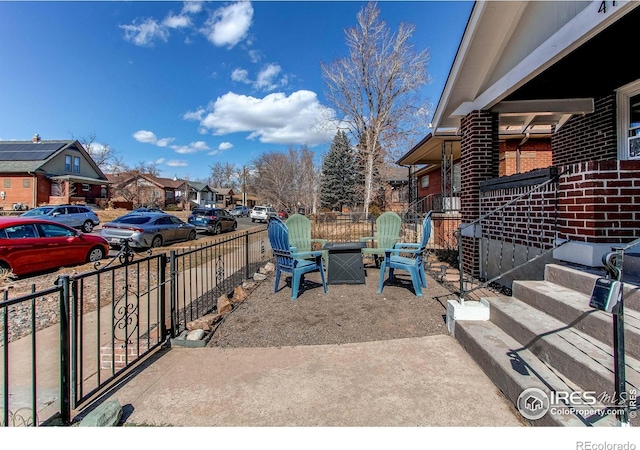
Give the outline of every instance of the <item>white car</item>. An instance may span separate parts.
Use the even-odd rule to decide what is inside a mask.
[[[272,207],[264,206],[255,206],[251,211],[250,216],[252,222],[258,221],[267,222],[271,216],[277,216],[277,212]]]

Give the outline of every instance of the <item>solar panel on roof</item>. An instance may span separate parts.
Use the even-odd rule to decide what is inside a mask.
[[[36,144],[23,143],[19,144],[0,144],[0,161],[32,161],[45,160],[55,152],[67,144],[65,143],[46,143]]]

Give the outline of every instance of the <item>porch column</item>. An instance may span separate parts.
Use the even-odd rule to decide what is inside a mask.
[[[463,226],[476,220],[480,215],[480,182],[497,177],[499,173],[499,120],[498,115],[489,111],[476,111],[471,112],[461,120],[461,215]],[[463,252],[463,271],[476,277],[480,275],[480,240],[469,237],[463,236],[462,240]],[[466,230],[471,232],[471,227]]]

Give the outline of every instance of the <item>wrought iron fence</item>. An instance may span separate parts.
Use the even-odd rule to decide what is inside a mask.
[[[242,282],[252,277],[254,272],[269,258],[265,249],[266,228],[236,234],[207,245],[155,255],[139,256],[125,250],[112,261],[93,271],[71,276],[61,276],[54,287],[38,290],[33,285],[30,293],[10,298],[6,290],[0,303],[0,426],[33,426],[70,423],[72,409],[80,407],[125,375],[132,366],[186,328],[188,322],[214,311],[219,295],[231,293]]]

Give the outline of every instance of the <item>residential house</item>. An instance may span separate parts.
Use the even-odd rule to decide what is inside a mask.
[[[408,171],[406,168],[394,167],[389,167],[384,172],[382,177],[383,185],[382,189],[383,211],[392,211],[400,213],[407,210],[409,203],[409,182]]]
[[[43,140],[36,134],[31,141],[0,141],[0,177],[2,181],[0,187],[0,209],[24,209],[46,204],[87,203],[96,203],[101,199],[107,198],[109,194],[109,181],[78,140]]]
[[[239,193],[241,194],[232,194],[232,206],[239,205],[245,205],[249,207],[250,209],[257,205],[259,200],[257,196],[250,194],[245,194]]]
[[[111,174],[107,175],[113,184],[111,201],[126,208],[130,208],[144,206],[152,206],[163,208],[167,206],[176,204],[179,196],[177,194],[182,183],[172,179],[168,178],[157,177],[149,174],[143,174],[136,171],[129,171],[118,174]]]
[[[503,2],[499,4],[476,2],[445,87],[435,112],[428,141],[435,141],[435,147],[454,141],[453,159],[460,164],[461,221],[468,224],[521,195],[525,187],[539,185],[559,174],[558,182],[548,184],[548,202],[537,206],[524,205],[483,226],[483,235],[489,247],[509,213],[525,239],[516,239],[518,247],[550,249],[565,241],[570,242],[552,253],[555,259],[595,267],[602,266],[602,257],[613,245],[628,242],[640,236],[640,218],[635,214],[640,195],[634,188],[638,182],[640,129],[640,67],[630,62],[629,55],[633,54],[634,29],[640,21],[640,2]],[[477,276],[488,275],[481,271],[480,255],[483,251],[470,237],[464,236],[464,270]],[[533,158],[525,157],[525,144],[550,142],[551,151],[544,150]],[[515,151],[519,151],[520,174],[509,175],[514,168]],[[538,208],[545,209],[533,220],[522,220]],[[525,171],[536,166],[547,169]],[[530,160],[536,160],[536,165],[528,166]]]
[[[625,403],[639,371],[637,344],[624,346],[624,342],[639,342],[637,328],[625,325],[625,316],[635,321],[640,309],[636,287],[627,282],[619,297],[611,292],[614,303],[624,297],[624,305],[609,312],[598,311],[590,300],[596,278],[605,274],[603,267],[615,247],[635,246],[640,233],[640,66],[634,61],[640,17],[640,1],[540,1],[478,2],[474,5],[432,121],[431,137],[444,141],[458,139],[460,168],[461,266],[466,279],[508,281],[513,290],[509,298],[487,295],[478,302],[447,302],[447,326],[499,388],[518,408],[527,388],[534,387],[547,392],[612,392],[604,404],[617,414],[594,416],[549,411],[529,419],[532,425],[614,426],[627,423]],[[550,159],[543,162],[549,166],[507,176],[509,162],[500,163],[500,140],[513,132],[524,143],[536,136],[547,136],[551,145]],[[637,250],[628,249],[623,258],[617,255],[616,269],[608,271],[611,278],[625,277],[639,260]],[[461,279],[462,292],[469,286]]]
[[[229,188],[217,187],[212,188],[215,194],[216,201],[216,205],[223,208],[233,207],[234,203],[233,201],[233,197],[235,194],[233,190]]]

